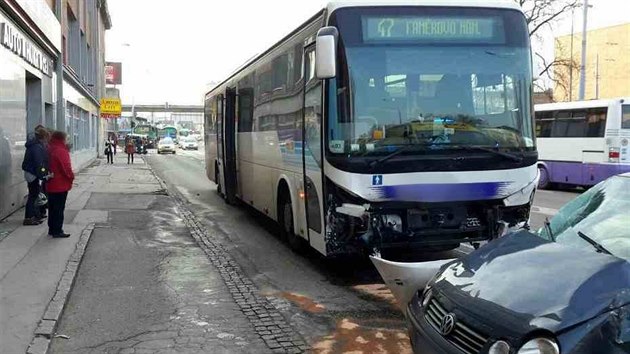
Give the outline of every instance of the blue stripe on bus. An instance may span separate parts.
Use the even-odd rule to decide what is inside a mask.
[[[441,184],[420,184],[372,187],[371,190],[375,192],[379,198],[424,202],[447,202],[477,200],[489,200],[505,197],[512,182],[483,182],[481,183]]]

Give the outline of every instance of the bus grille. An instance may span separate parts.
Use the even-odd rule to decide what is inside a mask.
[[[488,337],[487,337],[460,321],[456,321],[454,330],[445,337],[450,343],[465,353],[470,354],[475,354],[479,353],[488,341]],[[427,321],[436,331],[440,332],[439,328],[442,320],[448,313],[435,299],[431,299],[424,314]]]

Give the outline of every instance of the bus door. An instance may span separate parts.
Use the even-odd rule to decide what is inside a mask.
[[[236,145],[236,121],[235,117],[236,101],[236,90],[233,88],[226,89],[224,123],[224,155],[223,159],[224,163],[224,176],[225,196],[228,203],[232,204],[236,203],[237,191],[237,165],[236,160],[237,156]]]
[[[302,154],[304,174],[304,198],[308,231],[307,238],[311,246],[326,255],[326,247],[323,235],[322,202],[323,191],[321,134],[322,124],[322,81],[315,78],[315,44],[304,49],[304,106],[302,120],[303,137],[302,146]]]
[[[216,110],[216,125],[217,161],[218,171],[216,171],[216,183],[224,188],[225,184],[223,180],[223,176],[225,175],[224,168],[224,145],[223,141],[224,133],[224,96],[219,94],[216,100],[216,106],[214,107]],[[224,195],[225,191],[220,191]]]

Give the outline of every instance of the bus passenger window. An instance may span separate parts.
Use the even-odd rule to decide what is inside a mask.
[[[630,105],[622,105],[622,118],[621,129],[630,129]]]
[[[587,132],[586,137],[604,137],[605,131],[606,122],[607,110],[606,108],[592,108],[587,111]]]

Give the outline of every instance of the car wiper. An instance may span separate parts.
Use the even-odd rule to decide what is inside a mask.
[[[555,241],[555,239],[551,226],[550,222],[548,218],[549,217],[546,217],[544,223],[545,228],[551,239],[551,240]]]
[[[421,145],[411,144],[413,145],[406,145],[401,147],[397,150],[388,155],[385,156],[377,160],[374,160],[369,163],[369,168],[373,168],[382,163],[389,160],[394,157],[399,155],[405,152],[412,151],[416,149],[421,150],[426,150],[426,147]]]
[[[465,150],[473,151],[474,150],[480,151],[489,152],[494,154],[516,162],[522,162],[524,157],[493,149],[480,146],[475,146],[463,145],[458,147]]]
[[[579,237],[580,237],[586,241],[590,244],[596,249],[598,253],[604,253],[609,255],[613,255],[612,253],[605,248],[600,244],[580,231],[577,232],[577,233]]]

